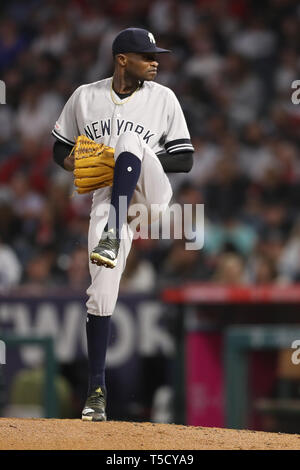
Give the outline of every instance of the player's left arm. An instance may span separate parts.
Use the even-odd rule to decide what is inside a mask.
[[[162,165],[165,172],[188,172],[192,169],[193,163],[193,155],[194,149],[192,144],[184,115],[176,96],[172,90],[168,89],[168,97],[166,105],[166,111],[168,114],[168,125],[164,135],[164,147],[165,151],[159,152],[157,155]]]

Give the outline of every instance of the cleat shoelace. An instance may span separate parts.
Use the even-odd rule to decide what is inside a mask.
[[[97,247],[94,250],[95,253],[97,253],[98,249],[115,251],[117,248],[117,253],[119,248],[119,243],[120,243],[115,233],[111,232],[107,232],[102,235],[102,237],[99,242]]]
[[[102,248],[106,249],[110,249],[114,248],[115,244],[114,245],[114,240],[112,239],[106,238],[108,239],[102,240],[101,240],[98,246],[99,246],[101,242],[101,248],[104,249]]]
[[[101,408],[105,409],[105,398],[103,394],[97,393],[93,393],[88,399],[86,403],[86,407],[89,407],[93,409]]]

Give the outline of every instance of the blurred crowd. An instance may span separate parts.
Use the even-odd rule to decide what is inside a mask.
[[[258,285],[270,283],[291,283],[300,281],[300,106],[292,103],[292,82],[300,78],[300,7],[297,0],[267,0],[262,2],[246,0],[107,0],[98,1],[79,0],[13,0],[0,2],[0,77],[6,84],[6,104],[0,107],[0,289],[20,288],[33,293],[47,288],[67,286],[77,291],[89,285],[87,241],[91,196],[74,194],[71,175],[56,165],[52,158],[53,139],[51,132],[66,100],[79,85],[109,77],[112,73],[111,41],[120,30],[131,26],[144,27],[153,32],[160,46],[172,49],[173,53],[161,55],[157,81],[173,89],[184,110],[195,149],[193,170],[188,174],[170,175],[177,204],[204,204],[205,243],[202,250],[185,250],[185,240],[135,240],[121,284],[121,292],[147,292],[170,283],[179,283],[190,279],[213,283]],[[196,234],[203,225],[193,216],[191,222]]]

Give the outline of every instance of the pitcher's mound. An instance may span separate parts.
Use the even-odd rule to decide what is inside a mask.
[[[279,434],[254,431],[198,427],[168,424],[141,423],[108,421],[101,423],[83,422],[79,420],[0,418],[0,450],[7,450],[92,450],[180,450],[229,449],[248,450],[263,449],[267,450],[276,449],[300,449],[300,434]]]

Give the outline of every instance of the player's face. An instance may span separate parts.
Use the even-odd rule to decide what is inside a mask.
[[[125,69],[127,74],[132,77],[138,80],[145,81],[149,81],[154,80],[157,74],[158,64],[157,58],[157,54],[151,53],[127,53],[126,56],[127,59]]]

